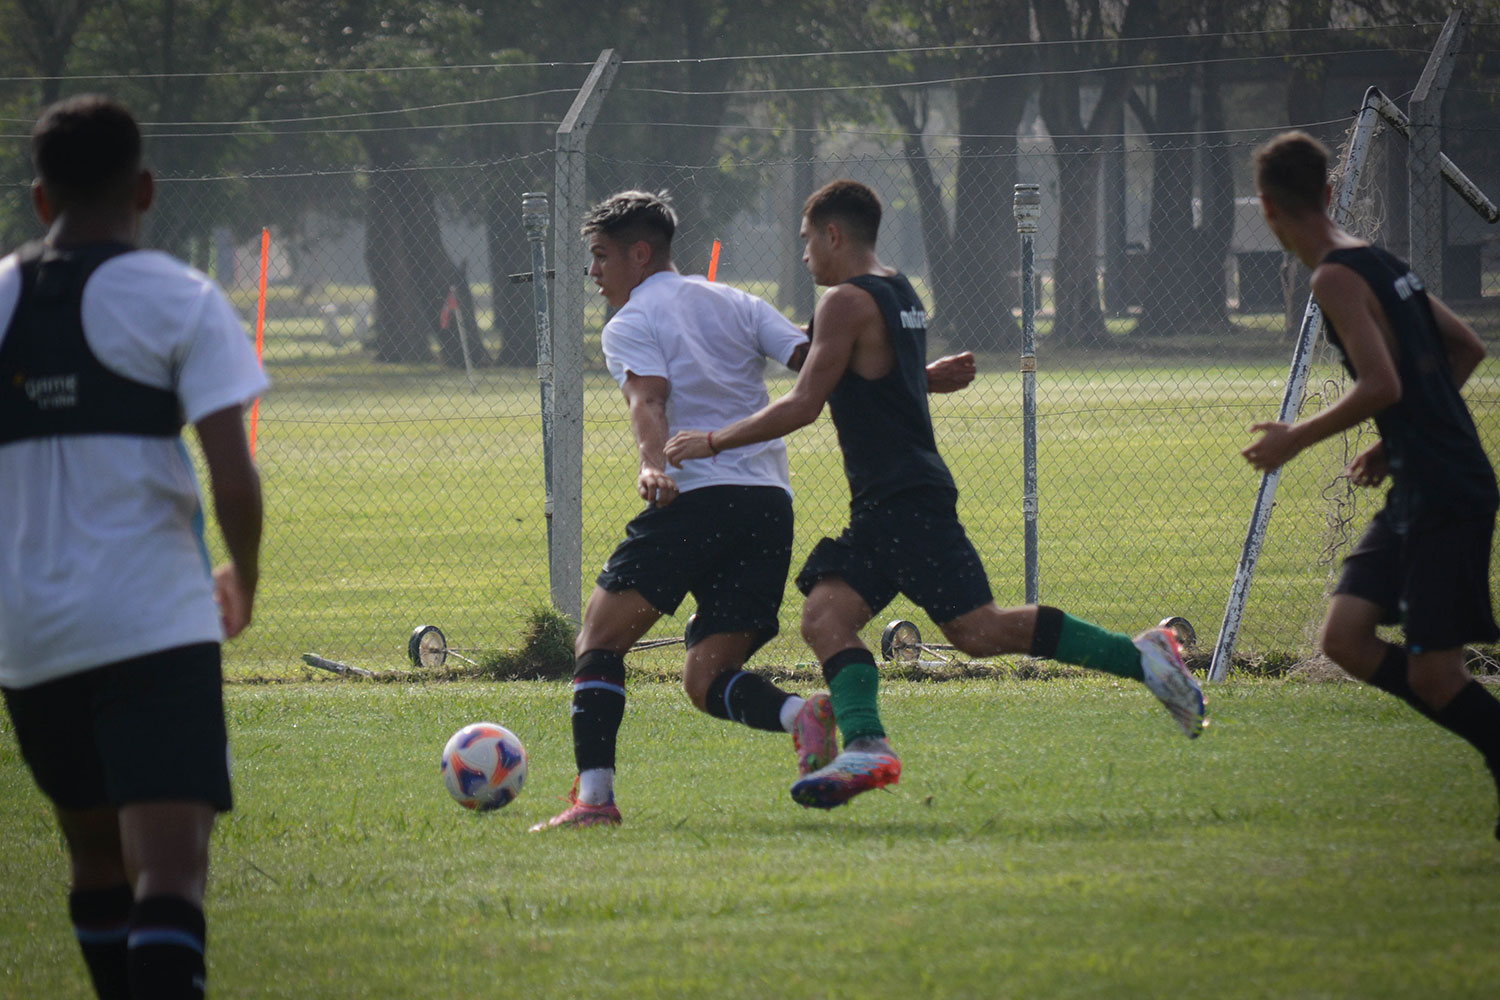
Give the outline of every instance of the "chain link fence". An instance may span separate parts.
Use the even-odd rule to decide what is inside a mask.
[[[1001,604],[1023,601],[1019,243],[1011,206],[1013,182],[1039,183],[1043,210],[1036,242],[1040,599],[1110,627],[1132,632],[1172,614],[1188,618],[1211,647],[1239,557],[1258,480],[1239,455],[1251,422],[1275,417],[1306,293],[1305,272],[1277,249],[1248,187],[1251,150],[1271,132],[1190,137],[1128,134],[1081,150],[1034,131],[1002,151],[865,139],[783,157],[714,156],[701,163],[640,162],[591,151],[587,175],[594,195],[638,187],[669,190],[684,218],[674,250],[679,270],[704,274],[715,240],[721,248],[716,278],[762,295],[802,323],[816,302],[796,238],[802,199],[825,180],[849,176],[872,184],[887,204],[879,253],[913,278],[933,317],[931,354],[974,349],[982,375],[968,390],[931,401],[939,443],[961,488],[960,513],[985,560]],[[260,405],[255,432],[269,515],[258,622],[231,650],[230,670],[277,671],[308,650],[375,667],[401,666],[413,627],[436,623],[464,655],[520,644],[528,610],[548,603],[548,518],[530,255],[521,216],[522,192],[549,188],[551,152],[488,163],[253,178],[160,178],[164,196],[190,206],[221,184],[269,218],[301,220],[271,230],[262,337],[274,388]],[[1341,472],[1368,428],[1319,447],[1286,470],[1239,643],[1244,653],[1308,653],[1336,564],[1379,499],[1350,490]],[[604,370],[597,340],[605,307],[591,294],[585,336],[583,592],[635,513],[635,448],[621,394]],[[795,560],[845,524],[847,492],[832,424],[825,418],[788,439],[798,521]],[[1445,297],[1495,345],[1500,318],[1495,241],[1454,209]],[[261,235],[210,230],[194,244],[194,260],[221,280],[253,330],[260,310]],[[1357,212],[1362,232],[1403,250],[1394,210],[1400,137],[1378,139]],[[1500,453],[1500,382],[1491,361],[1466,391],[1492,454]],[[789,585],[780,637],[759,658],[789,664],[810,658],[797,633],[801,599]],[[1320,348],[1303,409],[1329,404],[1345,386],[1335,359]],[[937,628],[901,598],[871,624],[872,644],[888,619],[912,619],[936,642]],[[767,374],[774,395],[793,378],[772,363]],[[690,605],[653,635],[680,635]],[[1005,183],[963,186],[974,170]],[[588,279],[564,272],[553,285]]]

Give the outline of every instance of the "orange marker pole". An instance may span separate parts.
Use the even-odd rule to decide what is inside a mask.
[[[713,243],[710,261],[707,276],[708,281],[712,282],[716,280],[716,275],[720,256],[721,246],[720,240],[715,239]]]
[[[261,246],[256,334],[256,344],[257,360],[262,361],[263,356],[265,316],[270,237],[268,228],[263,228]],[[259,406],[260,400],[257,396],[252,406],[249,437],[249,442],[252,458],[255,456],[257,439]]]

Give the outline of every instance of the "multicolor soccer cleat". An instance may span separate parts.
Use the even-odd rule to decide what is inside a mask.
[[[807,775],[793,785],[791,789],[792,798],[800,805],[812,808],[831,809],[844,804],[860,793],[898,783],[901,773],[901,762],[894,753],[857,750],[845,750],[826,766]]]
[[[794,720],[792,735],[795,749],[797,754],[799,775],[803,777],[831,763],[838,754],[838,734],[830,696],[820,692],[808,697]]]
[[[1183,662],[1175,634],[1167,628],[1155,628],[1142,633],[1133,640],[1140,653],[1145,685],[1162,703],[1189,738],[1197,738],[1207,725],[1205,714],[1206,703],[1200,685]]]
[[[579,802],[577,797],[579,781],[576,776],[572,788],[567,800],[570,804],[568,808],[546,821],[531,826],[529,832],[541,832],[558,828],[580,828],[604,825],[617,826],[622,823],[622,817],[611,796],[610,802],[594,805]]]

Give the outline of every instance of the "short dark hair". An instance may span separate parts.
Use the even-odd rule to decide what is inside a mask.
[[[1254,156],[1256,189],[1281,208],[1294,215],[1323,212],[1323,196],[1328,180],[1329,151],[1321,142],[1304,132],[1295,130],[1280,134],[1256,150]]]
[[[679,220],[666,191],[653,194],[639,190],[629,190],[616,193],[598,204],[586,214],[581,230],[583,237],[599,234],[626,246],[645,240],[652,249],[653,255],[670,256],[671,244]]]
[[[855,241],[872,246],[876,243],[882,215],[881,199],[872,188],[858,181],[841,179],[830,182],[812,194],[804,204],[803,215],[813,226],[821,226],[830,221],[837,221]]]
[[[141,169],[142,142],[139,127],[126,106],[103,95],[87,94],[65,99],[44,109],[31,133],[31,155],[39,180],[52,199],[59,204],[95,204],[126,195]]]

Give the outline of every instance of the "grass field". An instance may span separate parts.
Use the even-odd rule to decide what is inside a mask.
[[[794,766],[788,741],[697,715],[670,685],[634,684],[620,746],[622,829],[529,835],[525,828],[556,810],[573,772],[564,685],[553,683],[231,685],[228,695],[238,806],[216,829],[209,904],[212,997],[383,998],[527,997],[922,998],[1125,997],[1492,998],[1500,978],[1500,847],[1494,840],[1495,796],[1477,755],[1389,698],[1353,685],[1241,680],[1212,689],[1210,732],[1189,743],[1142,688],[1104,680],[888,683],[884,714],[906,762],[902,784],[828,813],[800,810],[786,795]],[[0,909],[0,997],[85,997],[85,977],[65,919],[66,864],[58,837],[7,732],[0,733]],[[471,815],[449,801],[438,776],[437,752],[452,729],[482,717],[512,725],[529,745],[532,766],[524,795],[499,814]]]

